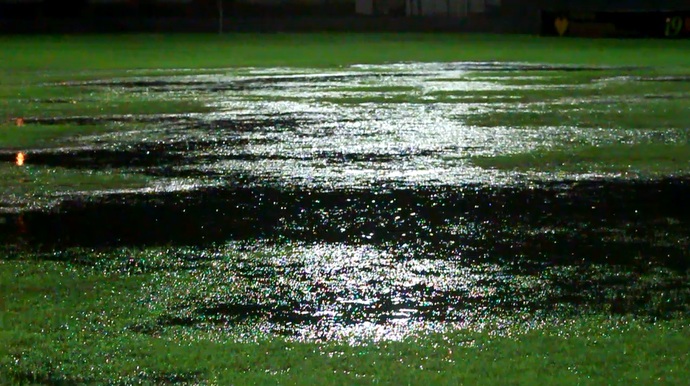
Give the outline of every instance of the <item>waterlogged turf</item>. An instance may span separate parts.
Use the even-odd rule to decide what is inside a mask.
[[[273,184],[368,188],[374,185],[448,185],[474,183],[505,184],[534,180],[573,179],[599,177],[649,178],[686,173],[690,167],[687,124],[689,83],[680,75],[661,76],[644,69],[485,63],[413,63],[389,65],[355,65],[333,70],[279,68],[226,70],[212,74],[123,78],[68,83],[62,87],[91,90],[145,100],[174,99],[204,101],[209,113],[181,108],[182,114],[164,115],[131,113],[95,115],[89,110],[75,117],[66,110],[60,115],[30,116],[26,126],[113,126],[113,134],[94,137],[97,141],[81,140],[74,144],[53,141],[54,148],[29,155],[31,164],[88,168],[128,167],[134,172],[159,177],[193,179],[200,185],[235,184],[223,176],[239,174]],[[575,157],[588,150],[588,162],[562,162],[570,156]],[[501,162],[493,163],[485,157],[501,156]],[[532,161],[525,164],[523,156],[535,153]],[[624,164],[628,155],[640,162]],[[549,155],[561,152],[555,163]]]
[[[458,381],[494,383],[591,380],[595,384],[617,379],[679,382],[689,366],[684,326],[690,313],[690,212],[680,203],[690,195],[690,133],[686,121],[690,108],[690,82],[681,69],[470,62],[350,65],[327,69],[282,67],[130,72],[46,82],[45,95],[28,107],[24,95],[12,102],[22,107],[23,127],[11,119],[0,127],[2,174],[0,213],[2,326],[0,372],[16,382],[84,382],[160,383],[308,381],[294,372],[322,374],[304,363],[321,363],[335,382]],[[17,130],[48,130],[41,138]],[[204,350],[233,352],[204,358]],[[160,358],[165,350],[180,359]],[[131,110],[125,100],[141,101]]]
[[[274,188],[216,189],[198,192],[119,196],[80,205],[64,204],[57,213],[28,213],[5,217],[4,244],[17,246],[4,252],[12,260],[28,258],[24,245],[40,245],[32,259],[54,261],[71,266],[86,267],[111,275],[140,275],[161,308],[158,316],[135,328],[153,333],[176,327],[231,335],[273,333],[301,340],[344,338],[356,330],[360,338],[380,335],[393,339],[420,332],[443,330],[450,326],[478,329],[490,321],[506,324],[541,323],[548,319],[571,318],[589,314],[634,315],[649,321],[671,319],[689,313],[690,291],[687,282],[690,267],[688,213],[675,204],[690,193],[689,181],[666,180],[657,182],[592,182],[504,188],[478,186],[395,189],[386,191],[293,189],[289,191]]]

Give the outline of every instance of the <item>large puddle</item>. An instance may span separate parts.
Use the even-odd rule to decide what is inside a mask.
[[[471,164],[470,156],[518,153],[539,147],[643,141],[686,141],[687,130],[651,128],[622,131],[607,127],[554,126],[468,125],[464,117],[477,113],[579,103],[557,99],[507,102],[511,95],[527,90],[595,90],[627,69],[534,66],[485,63],[355,66],[328,72],[303,69],[245,69],[210,75],[187,75],[88,82],[89,86],[110,88],[114,92],[165,94],[209,100],[215,113],[147,116],[33,118],[43,123],[94,123],[116,121],[133,128],[76,140],[66,146],[29,152],[27,163],[90,170],[120,170],[154,176],[155,188],[140,192],[66,195],[53,208],[3,215],[0,230],[9,257],[28,249],[45,258],[89,265],[95,252],[111,256],[110,269],[154,275],[150,296],[167,297],[170,304],[165,314],[148,324],[131,328],[146,334],[171,328],[239,334],[260,331],[312,339],[329,339],[356,335],[396,339],[418,330],[442,330],[450,326],[479,328],[489,322],[520,322],[570,318],[584,313],[631,314],[651,319],[672,317],[690,312],[690,210],[677,204],[690,196],[690,179],[683,177],[649,180],[624,179],[617,175],[524,173],[482,169]],[[158,251],[158,262],[117,252],[124,247]],[[559,76],[588,72],[592,79],[569,85],[558,84]],[[472,94],[487,91],[485,100]],[[182,272],[176,277],[159,272]],[[10,163],[14,154],[2,154]]]
[[[339,71],[311,69],[245,69],[216,74],[143,77],[77,83],[73,86],[101,87],[116,95],[128,94],[205,101],[215,109],[212,113],[167,115],[65,116],[54,118],[27,118],[28,123],[59,124],[104,124],[115,121],[125,129],[109,135],[78,139],[75,144],[29,153],[28,164],[95,169],[117,169],[172,179],[182,178],[186,184],[164,183],[169,189],[194,182],[195,186],[236,186],[238,175],[261,186],[294,186],[332,189],[409,186],[438,186],[476,184],[502,185],[535,180],[587,179],[594,177],[618,177],[610,173],[571,174],[523,173],[483,169],[470,162],[473,156],[508,154],[573,145],[654,142],[672,143],[688,141],[688,128],[666,127],[657,122],[631,130],[618,130],[614,121],[625,119],[626,111],[615,111],[622,104],[639,103],[646,107],[645,97],[688,97],[689,93],[664,89],[657,93],[608,95],[603,99],[597,94],[626,83],[648,84],[640,78],[619,76],[633,70],[622,68],[548,67],[523,64],[471,63],[429,64],[350,66]],[[610,104],[612,111],[595,111],[591,114],[613,114],[609,121],[574,126],[567,118],[586,109],[603,109]],[[539,117],[561,111],[562,123],[544,125]],[[518,124],[526,112],[534,112],[535,124]],[[0,152],[0,158],[12,162],[14,152]],[[498,122],[490,121],[494,113],[506,118]],[[476,122],[477,115],[487,119]]]

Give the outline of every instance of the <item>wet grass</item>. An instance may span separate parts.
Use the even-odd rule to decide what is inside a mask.
[[[486,77],[486,73],[477,77],[464,77],[456,79],[435,79],[418,87],[408,86],[346,87],[325,89],[322,95],[300,97],[274,96],[275,99],[297,100],[312,99],[316,101],[341,104],[387,103],[403,103],[424,104],[435,103],[466,104],[479,103],[492,105],[501,110],[509,109],[512,103],[550,104],[546,106],[531,106],[528,110],[521,106],[521,111],[525,113],[539,113],[555,104],[561,105],[558,110],[602,110],[600,113],[622,111],[635,111],[640,115],[648,115],[649,110],[656,112],[663,112],[663,116],[650,114],[649,119],[655,119],[661,122],[665,119],[672,118],[674,114],[685,114],[690,113],[688,105],[690,98],[690,82],[646,81],[635,80],[634,77],[617,77],[618,71],[599,71],[597,77],[582,78],[579,72],[562,73],[558,76],[525,76],[513,74]],[[458,90],[435,90],[433,85],[456,82],[460,85],[475,82],[484,84],[477,88],[465,86]],[[518,124],[537,126],[549,124],[550,121],[526,118],[524,122],[518,120]],[[472,113],[478,122],[486,118],[480,113]],[[645,74],[645,71],[636,70],[634,74]],[[575,115],[572,120],[583,118]],[[489,122],[484,125],[493,126]],[[267,96],[266,100],[273,99]]]
[[[0,86],[0,104],[6,115],[0,119],[6,119],[18,117],[50,117],[137,114],[159,114],[189,112],[205,112],[210,110],[202,99],[188,94],[169,95],[149,94],[145,92],[132,93],[117,87],[95,87],[77,83],[73,84],[66,82],[47,82],[42,78],[42,74],[37,74],[36,79],[28,80],[23,84],[12,84],[13,79],[7,79],[8,85]],[[71,74],[69,80],[74,82],[73,76],[78,78],[78,74]]]
[[[530,36],[512,36],[461,34],[325,34],[229,34],[224,36],[210,35],[136,35],[5,37],[0,40],[3,49],[0,53],[0,69],[29,71],[44,70],[77,70],[141,69],[148,68],[167,69],[257,66],[261,67],[296,66],[335,67],[349,64],[412,61],[514,61],[571,64],[604,65],[672,66],[687,62],[689,42],[681,40],[659,41],[655,40],[573,39],[541,38]]]
[[[536,127],[564,125],[582,127],[595,126],[609,129],[644,128],[685,128],[683,117],[690,112],[690,83],[674,75],[660,76],[664,69],[653,70],[636,68],[592,71],[565,71],[556,69],[548,71],[486,71],[482,73],[471,72],[458,78],[434,78],[414,86],[397,86],[393,85],[340,87],[325,87],[312,95],[290,95],[286,94],[243,96],[247,101],[313,101],[345,105],[374,104],[455,104],[461,108],[467,104],[483,104],[482,109],[470,109],[466,123],[477,126],[505,126],[505,121],[516,127]],[[458,89],[443,89],[456,82]],[[681,81],[668,81],[675,77]]]
[[[547,382],[554,384],[604,384],[616,382],[683,384],[690,374],[690,344],[687,320],[647,322],[629,317],[587,316],[568,322],[554,320],[523,324],[505,325],[488,323],[480,330],[455,329],[437,333],[411,334],[405,337],[352,338],[325,342],[307,342],[265,335],[260,331],[233,340],[233,326],[195,331],[175,326],[151,330],[142,327],[161,319],[168,301],[175,298],[181,288],[160,285],[183,273],[169,267],[156,275],[135,270],[135,264],[90,264],[85,261],[3,260],[0,265],[0,378],[9,383],[174,383],[178,382],[245,383],[373,383],[392,384],[425,382],[495,384]],[[136,252],[121,250],[113,254],[101,254],[101,262],[108,259],[124,262]],[[88,259],[89,252],[79,252]]]
[[[212,109],[205,105],[203,101],[193,100],[175,100],[173,96],[163,100],[152,100],[135,95],[123,95],[117,96],[107,95],[87,100],[76,100],[64,102],[60,101],[56,103],[49,100],[45,103],[40,100],[30,101],[16,100],[8,104],[8,108],[12,113],[12,117],[22,117],[43,118],[73,116],[97,116],[130,115],[173,114],[203,112],[208,112]]]
[[[643,176],[647,177],[690,173],[690,144],[638,143],[640,144],[611,144],[596,146],[575,146],[556,150],[543,149],[530,152],[507,155],[499,155],[488,157],[473,157],[473,163],[479,166],[506,170],[593,173],[601,172]]]
[[[122,125],[111,118],[169,114],[186,114],[212,111],[206,101],[193,95],[149,95],[145,92],[132,93],[127,90],[50,84],[31,84],[0,87],[0,92],[5,91],[0,98],[0,104],[4,115],[0,115],[0,150],[55,147],[75,142],[81,136],[118,131],[124,131],[136,128],[135,124]],[[104,118],[101,124],[56,124],[47,121],[52,119],[63,120],[71,118],[80,118],[84,120]],[[19,128],[16,124],[17,117],[24,119],[25,124]]]
[[[150,180],[145,176],[134,174],[125,174],[115,170],[103,172],[84,170],[75,170],[63,168],[51,168],[39,166],[18,166],[6,164],[0,166],[0,177],[3,182],[0,188],[0,195],[6,199],[12,196],[37,196],[50,195],[56,193],[67,193],[96,191],[114,189],[134,189],[146,187]],[[27,159],[27,163],[31,156],[29,152]]]
[[[251,102],[300,101],[311,98],[314,102],[344,105],[433,104],[482,105],[459,117],[466,125],[484,127],[574,127],[604,129],[685,129],[685,118],[689,112],[690,82],[684,81],[687,41],[647,41],[558,39],[521,36],[426,34],[232,34],[225,36],[198,35],[66,36],[2,37],[3,48],[0,55],[13,60],[0,60],[0,119],[8,122],[15,117],[47,118],[128,116],[176,113],[208,112],[216,108],[203,89],[189,89],[183,85],[161,93],[153,83],[131,89],[117,82],[144,75],[151,77],[203,73],[228,73],[229,68],[278,66],[338,68],[350,64],[414,61],[502,61],[540,63],[566,63],[568,68],[518,67],[513,71],[502,68],[464,72],[456,80],[486,82],[505,90],[435,90],[432,81],[419,87],[394,84],[393,77],[382,84],[375,78],[364,84],[342,87],[327,87],[328,94],[308,98],[288,95],[237,95],[224,88],[221,94]],[[0,126],[0,148],[14,149],[60,143],[61,138],[70,139],[79,132],[76,127],[47,128],[41,124],[18,133],[6,123]],[[102,125],[97,130],[119,130],[126,126]],[[92,133],[93,127],[83,126],[84,133]],[[597,66],[626,66],[615,70]],[[249,83],[248,88],[264,86],[260,83]],[[672,75],[679,81],[667,81]]]
[[[646,93],[642,90],[638,93],[627,90],[609,91],[592,86],[579,88],[506,90],[436,91],[426,92],[420,89],[408,92],[354,95],[322,96],[314,98],[315,101],[346,105],[369,104],[393,104],[397,103],[414,104],[481,104],[496,107],[499,111],[486,112],[472,111],[467,120],[469,124],[480,126],[504,126],[497,122],[510,122],[517,127],[535,127],[552,126],[563,123],[571,126],[586,127],[593,125],[606,125],[613,129],[626,128],[675,127],[685,128],[682,117],[690,112],[690,91],[675,90],[667,92],[662,90]],[[284,97],[280,100],[305,100],[298,97]],[[515,104],[536,104],[527,108]],[[558,111],[553,111],[553,105],[560,105]],[[594,114],[587,114],[583,110]]]
[[[242,183],[274,177],[258,166],[248,171],[220,170],[230,187],[146,195],[116,194],[55,207],[56,211],[17,211],[0,217],[0,382],[58,384],[83,383],[336,383],[610,384],[615,382],[684,384],[690,374],[687,214],[674,205],[686,192],[684,179],[639,185],[620,183],[511,192],[454,185],[439,189],[352,189],[319,191],[299,186],[246,187]],[[690,173],[690,147],[686,144],[689,82],[683,78],[690,60],[689,41],[597,40],[450,34],[234,34],[230,35],[49,36],[0,37],[0,153],[7,163],[0,167],[0,197],[34,204],[39,196],[148,186],[153,179],[136,173],[170,176],[219,161],[284,160],[349,166],[355,161],[377,168],[392,161],[407,165],[458,148],[452,142],[399,154],[395,142],[387,153],[320,142],[318,135],[337,136],[329,126],[310,133],[312,121],[299,115],[283,126],[274,119],[151,121],[171,130],[127,144],[106,141],[105,148],[32,153],[32,148],[79,142],[79,136],[140,128],[137,121],[117,121],[114,117],[214,111],[218,107],[231,114],[271,102],[328,102],[347,109],[368,103],[373,119],[392,104],[449,104],[458,109],[443,117],[471,128],[579,128],[612,135],[588,142],[580,139],[525,153],[469,158],[477,166],[514,171],[608,172],[653,178]],[[253,75],[246,67],[286,67],[275,72],[290,76],[292,67],[341,69],[350,64],[403,62],[498,61],[626,66],[612,69],[489,68],[434,82],[412,73],[407,85],[399,85],[390,68],[362,80],[359,68],[344,88],[339,77],[321,79],[321,90],[303,80]],[[138,77],[220,74],[196,83],[143,81]],[[616,142],[612,134],[646,130],[659,135]],[[307,152],[284,155],[281,141],[310,146]],[[27,152],[27,167],[13,166],[15,149]],[[446,80],[473,84],[465,90],[445,90]],[[240,247],[208,247],[231,240],[247,242]],[[402,145],[425,145],[431,136],[420,136]],[[351,130],[341,117],[332,122],[341,133]],[[429,327],[430,332],[415,331],[414,320]],[[16,127],[10,119],[26,117],[26,126]],[[348,146],[364,137],[347,136]],[[260,153],[267,143],[271,154]]]
[[[485,81],[499,84],[506,82],[507,89],[483,90],[450,90],[428,91],[426,95],[435,97],[442,101],[452,97],[463,102],[470,101],[474,98],[481,98],[493,103],[499,104],[508,101],[524,103],[537,102],[580,102],[585,105],[592,100],[597,101],[609,100],[613,103],[622,100],[636,102],[643,100],[666,100],[670,102],[690,99],[690,83],[656,82],[652,81],[641,82],[623,78],[616,80],[610,80],[606,81],[596,80],[567,84],[573,80],[569,77],[560,78],[552,83],[544,82],[544,78],[516,80],[516,78],[507,77],[503,78],[494,78]],[[520,87],[510,87],[514,83],[519,83],[515,85]]]
[[[560,105],[545,105],[528,108],[514,107],[508,107],[498,111],[476,110],[462,119],[471,126],[494,127],[529,127],[537,129],[547,127],[573,127],[614,130],[623,129],[664,129],[673,128],[685,131],[687,124],[686,118],[690,112],[690,99],[684,100],[652,100],[645,101],[615,102],[604,101],[603,103],[574,101]]]
[[[568,71],[555,67],[547,70],[538,68],[526,71],[522,70],[498,70],[489,72],[483,71],[471,71],[458,78],[441,78],[440,81],[494,81],[507,85],[559,85],[570,86],[594,83],[604,84],[609,83],[623,85],[633,85],[638,82],[652,82],[658,86],[662,83],[668,83],[675,84],[675,87],[685,87],[687,82],[688,70],[679,62],[675,65],[669,62],[667,67],[661,63],[653,67],[639,67],[632,64],[628,67],[620,67],[608,68],[604,67],[594,68],[583,68],[576,71]]]
[[[19,127],[14,123],[0,124],[0,149],[6,150],[34,148],[40,147],[44,148],[63,145],[67,142],[73,142],[77,140],[79,136],[91,135],[113,131],[121,130],[122,126],[117,124],[107,123],[100,125],[79,125],[57,124],[52,125],[42,124],[25,124]]]
[[[294,193],[246,189],[250,199],[214,192],[201,196],[129,199],[116,206],[77,204],[71,216],[32,213],[2,217],[2,236],[17,226],[12,240],[4,239],[0,251],[0,378],[11,383],[312,383],[316,382],[397,384],[422,382],[495,384],[547,382],[607,384],[623,380],[680,384],[688,377],[688,299],[687,211],[675,206],[673,197],[685,197],[688,188],[680,180],[646,185],[630,183],[574,184],[575,192],[561,189],[447,190],[384,194],[380,192],[306,192],[300,197]],[[229,235],[228,220],[244,242],[195,245],[178,237],[203,230]],[[414,318],[390,318],[390,310],[417,309],[430,330],[415,329]],[[50,237],[71,238],[81,247],[55,249],[40,245]],[[126,234],[153,238],[154,245],[127,247]],[[86,240],[104,241],[92,232],[101,232],[116,247],[89,247]],[[359,231],[376,235],[365,244],[351,240]],[[48,236],[42,238],[37,228],[49,223]],[[174,232],[172,239],[155,238],[159,232]],[[302,336],[300,330],[313,331],[319,339]],[[131,209],[138,205],[146,214],[142,218]]]
[[[417,90],[417,89],[411,86],[389,86],[373,85],[369,86],[363,85],[362,86],[340,87],[330,90],[334,92],[342,92],[346,93],[350,92],[377,93],[392,93],[413,92]]]
[[[351,105],[368,104],[372,105],[379,104],[386,104],[390,103],[394,104],[403,103],[426,104],[433,103],[439,103],[439,99],[425,98],[417,93],[413,94],[408,93],[404,94],[392,94],[376,95],[354,96],[321,97],[320,96],[317,100],[321,102],[338,104],[343,105]]]

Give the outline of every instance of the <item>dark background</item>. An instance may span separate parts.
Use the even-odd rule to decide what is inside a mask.
[[[214,32],[218,30],[219,2],[223,9],[223,31],[230,31],[437,31],[521,33],[556,35],[555,18],[567,18],[570,26],[565,36],[614,37],[647,37],[674,38],[690,36],[690,1],[615,0],[611,1],[579,0],[514,0],[488,1],[484,11],[460,17],[428,16],[407,16],[405,10],[406,0],[374,0],[373,15],[357,15],[355,0],[262,0],[197,0],[170,2],[166,3],[159,0],[136,0],[95,2],[90,0],[61,1],[55,0],[0,0],[0,33],[8,34],[27,33],[171,32]],[[669,29],[668,24],[673,20],[673,28]],[[379,4],[393,4],[384,8]]]

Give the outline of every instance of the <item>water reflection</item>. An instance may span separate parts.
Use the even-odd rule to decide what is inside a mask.
[[[687,283],[690,266],[690,212],[675,205],[690,189],[687,179],[670,179],[652,182],[594,181],[504,187],[478,186],[367,190],[355,189],[323,191],[285,187],[278,189],[241,188],[188,191],[183,193],[129,194],[64,205],[56,212],[25,213],[23,221],[27,229],[19,236],[41,257],[93,267],[99,272],[144,275],[148,302],[164,305],[164,310],[146,324],[131,329],[147,333],[213,334],[248,338],[257,334],[278,334],[299,339],[354,339],[354,334],[376,338],[401,338],[404,334],[454,327],[480,329],[490,326],[529,326],[551,320],[563,320],[587,313],[634,315],[652,320],[690,312],[690,288]],[[2,234],[5,245],[13,243],[12,228]],[[93,227],[94,223],[107,221],[108,227]]]
[[[505,97],[522,90],[543,91],[558,88],[511,84],[501,72],[530,71],[530,77],[516,81],[535,81],[534,71],[565,73],[590,70],[604,77],[621,69],[554,67],[476,63],[356,66],[326,73],[302,69],[243,69],[220,75],[182,75],[177,77],[93,83],[130,92],[191,93],[209,100],[217,109],[215,113],[168,116],[85,117],[65,118],[41,123],[118,121],[146,125],[127,132],[103,135],[68,147],[31,153],[31,164],[96,170],[117,168],[149,175],[155,180],[153,191],[62,199],[52,211],[28,211],[0,233],[4,246],[23,241],[17,248],[43,258],[78,264],[109,274],[143,275],[145,294],[142,304],[163,304],[163,310],[129,329],[140,333],[252,337],[261,332],[311,340],[346,339],[402,339],[408,334],[457,327],[479,329],[560,321],[586,313],[640,316],[651,320],[689,313],[690,212],[677,204],[690,194],[687,177],[644,181],[600,178],[612,175],[516,173],[482,169],[471,164],[470,156],[518,153],[541,147],[654,140],[663,142],[687,139],[688,130],[664,129],[617,130],[613,128],[566,125],[519,127],[510,121],[479,125],[468,124],[467,116],[533,109],[561,111],[563,101],[474,98],[474,92],[494,91]],[[563,86],[563,95],[585,88],[600,87],[596,84]]]
[[[97,141],[80,141],[72,147],[32,155],[32,164],[100,169],[129,168],[134,172],[187,181],[179,185],[234,185],[236,175],[250,176],[261,185],[293,185],[315,188],[368,188],[380,186],[437,186],[479,183],[501,185],[537,180],[583,179],[621,176],[611,173],[547,173],[488,170],[474,165],[470,157],[520,153],[538,149],[614,143],[665,142],[687,141],[689,130],[677,128],[659,128],[658,124],[634,130],[621,130],[613,125],[594,122],[578,124],[540,119],[543,115],[601,107],[598,92],[612,82],[642,83],[631,76],[620,81],[620,75],[631,69],[597,67],[549,66],[508,63],[406,63],[402,64],[350,66],[337,71],[312,69],[236,69],[223,74],[188,75],[88,82],[134,93],[157,93],[163,96],[191,92],[191,96],[209,101],[217,110],[211,113],[165,116],[77,117],[40,121],[46,124],[71,122],[82,124],[113,120],[126,124],[146,124],[146,128],[98,136]],[[620,92],[605,96],[611,111],[645,95]],[[597,108],[597,114],[607,114],[606,108]],[[496,122],[490,117],[504,117]]]

